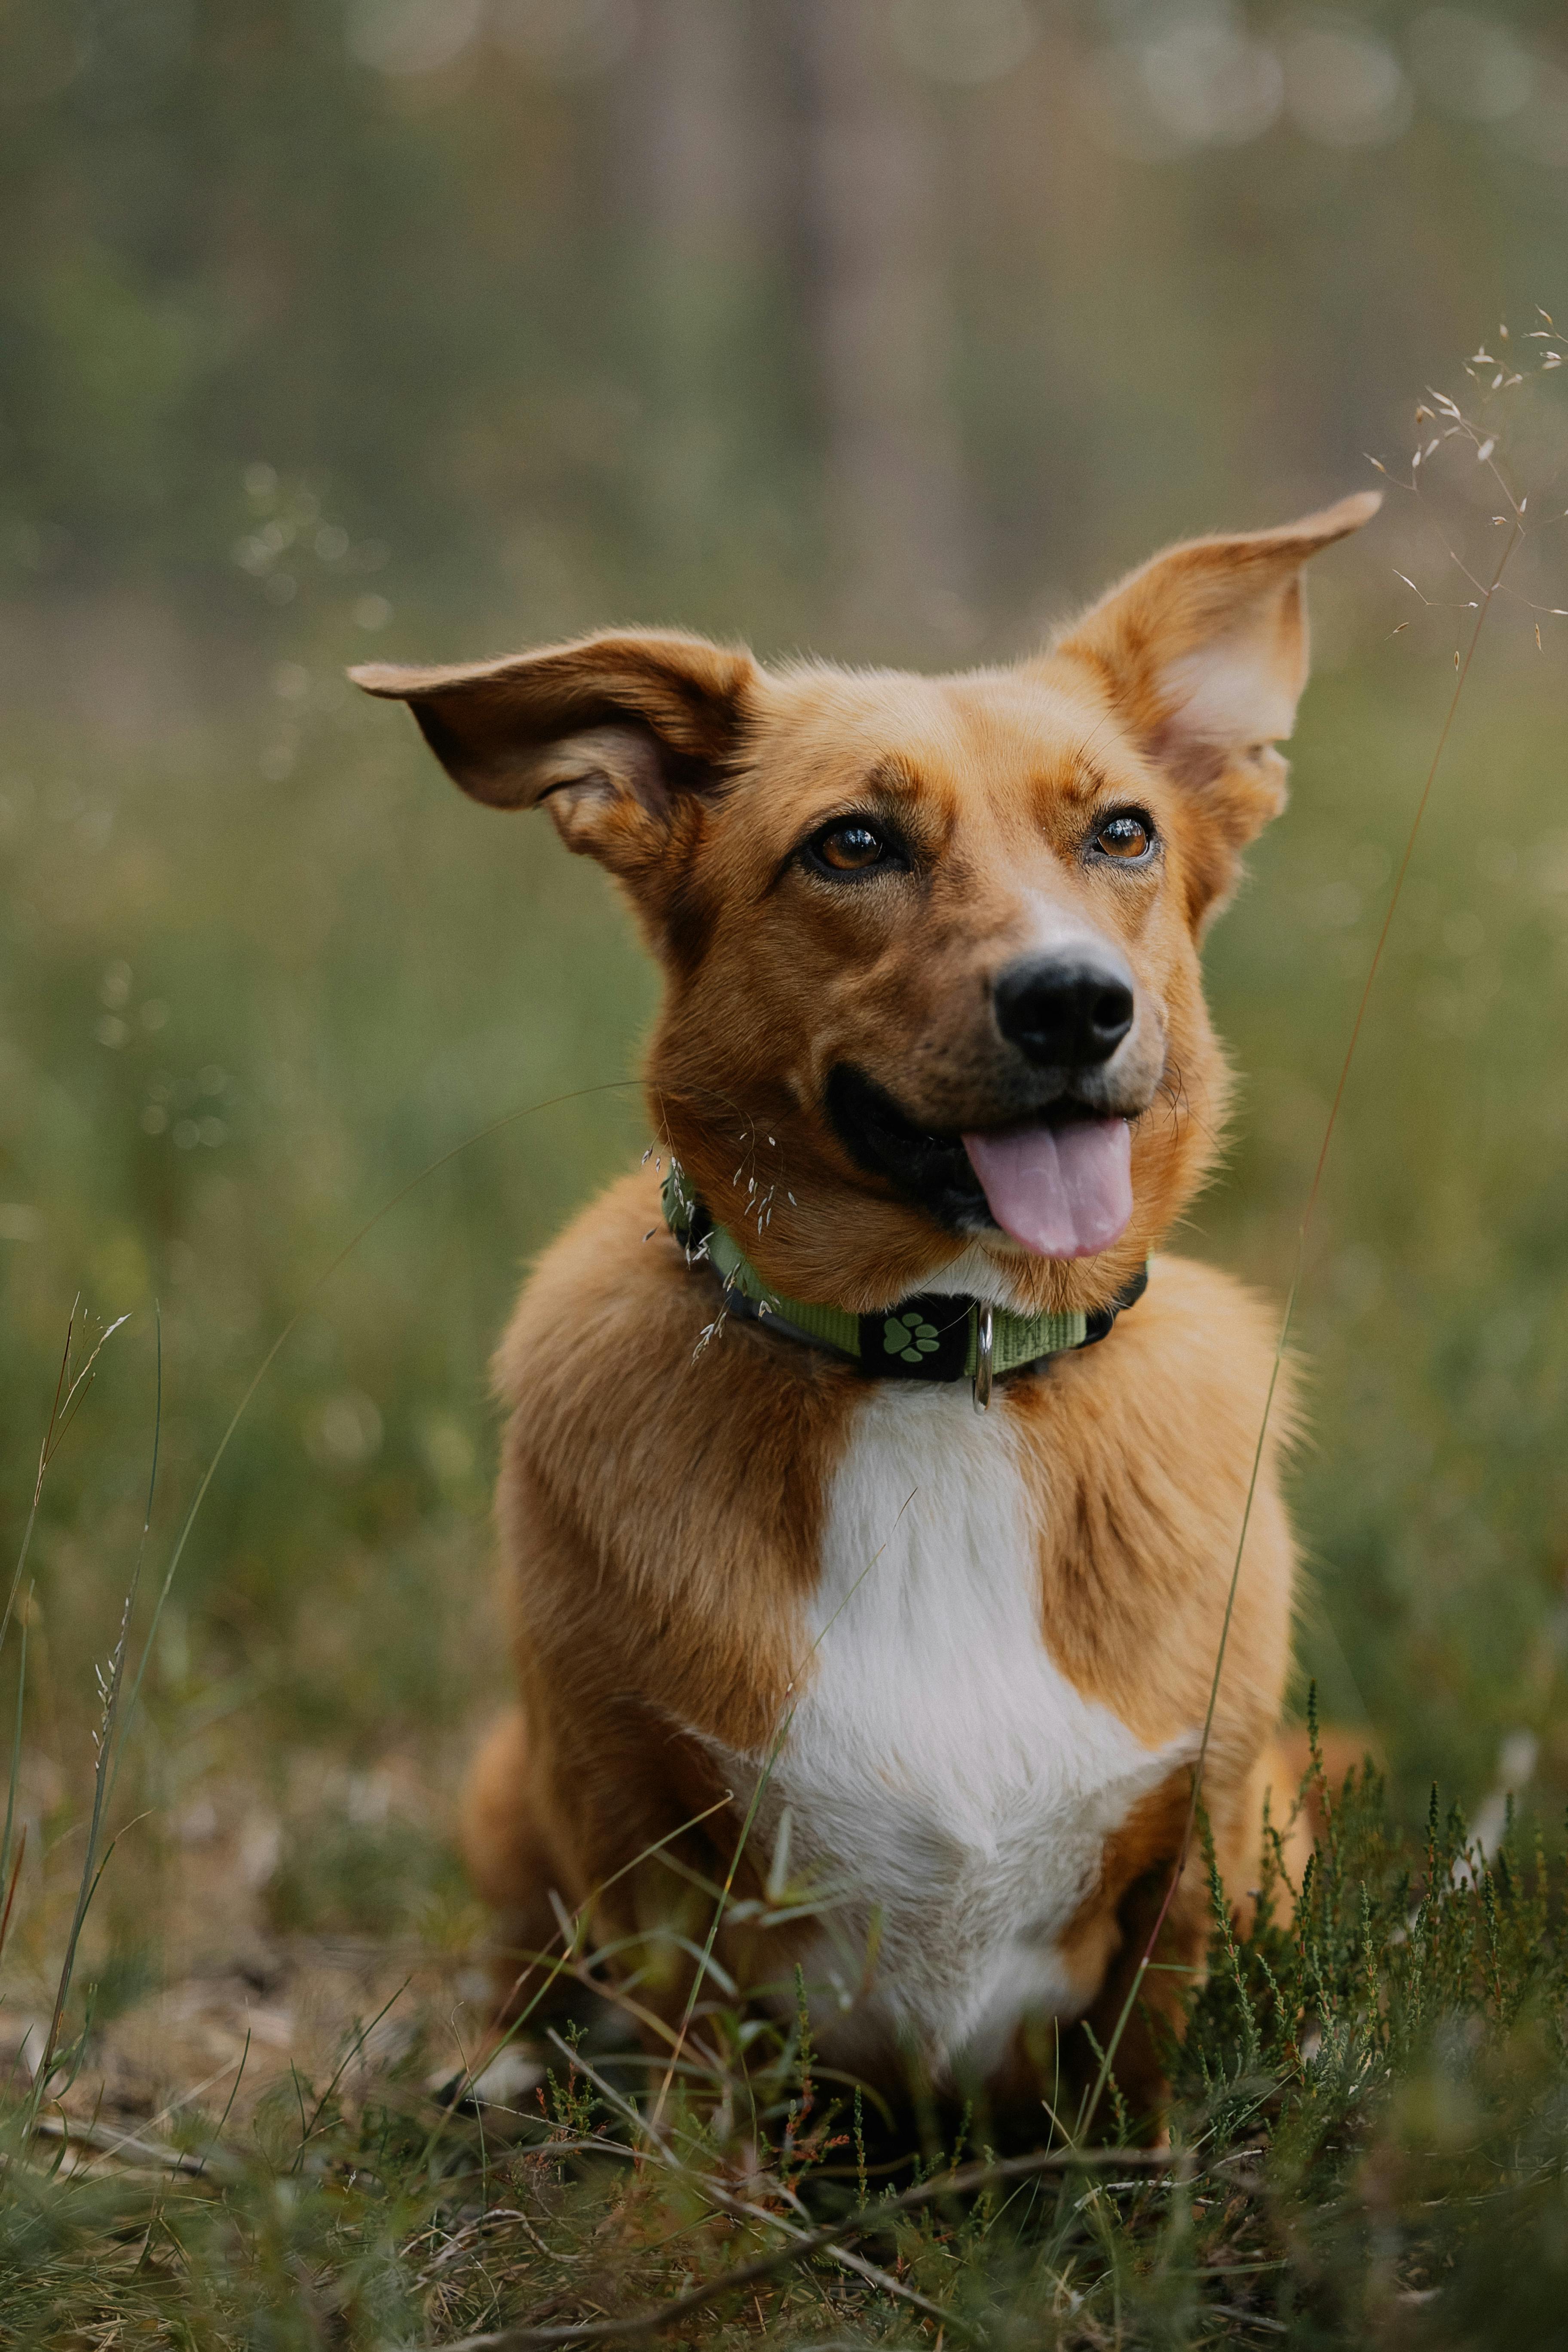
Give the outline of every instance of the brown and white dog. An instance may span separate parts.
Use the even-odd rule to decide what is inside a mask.
[[[742,1987],[809,1985],[823,2053],[870,2080],[977,2089],[1006,2109],[1060,2063],[1068,2021],[1111,2032],[1179,1856],[1274,1350],[1269,1318],[1224,1274],[1162,1254],[1139,1276],[1214,1162],[1228,1084],[1201,992],[1199,940],[1237,881],[1241,851],[1286,798],[1281,757],[1308,669],[1300,567],[1376,510],[1366,494],[1279,530],[1178,545],[1126,579],[1036,658],[953,677],[782,667],[679,633],[624,630],[474,667],[356,670],[371,693],[404,699],[464,791],[501,809],[547,804],[563,837],[623,884],[667,980],[647,1071],[654,1132],[679,1166],[670,1231],[653,1168],[619,1181],[543,1255],[497,1358],[509,1421],[498,1503],[521,1706],[493,1733],[472,1773],[464,1832],[473,1874],[521,1951],[549,1946],[562,1898],[637,1954],[641,2000],[679,2011],[749,1813],[752,1822],[715,1953]],[[1290,1634],[1293,1554],[1268,1444],[1251,1511],[1203,1787],[1221,1872],[1238,1906],[1254,1885]],[[1207,1945],[1208,1892],[1194,1855],[1171,1904],[1147,2006],[1173,2019]],[[1141,2021],[1118,2054],[1123,2089],[1147,2111],[1160,2095],[1152,2034]],[[998,1318],[1024,1360],[980,1410]]]

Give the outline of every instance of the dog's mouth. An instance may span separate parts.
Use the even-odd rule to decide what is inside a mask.
[[[828,1118],[856,1165],[889,1182],[950,1231],[970,1234],[999,1229],[1032,1255],[1060,1260],[1091,1255],[1115,1243],[1131,1217],[1131,1131],[1125,1117],[1106,1117],[1072,1095],[1061,1095],[1029,1118],[994,1128],[947,1132],[921,1129],[880,1086],[850,1065],[838,1065],[830,1074],[825,1097]]]

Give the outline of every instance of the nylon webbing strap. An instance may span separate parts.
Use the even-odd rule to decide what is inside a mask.
[[[859,1318],[837,1307],[796,1300],[773,1290],[763,1279],[724,1227],[710,1225],[707,1256],[731,1294],[738,1292],[760,1309],[763,1320],[781,1318],[797,1331],[859,1359]]]
[[[1003,1308],[993,1310],[993,1372],[996,1378],[1046,1356],[1069,1351],[1082,1346],[1088,1335],[1088,1318],[1083,1310],[1024,1318]],[[970,1358],[965,1369],[973,1375],[975,1369],[976,1344],[972,1340]]]
[[[729,1232],[713,1223],[696,1198],[679,1166],[672,1161],[661,1192],[665,1221],[693,1263],[708,1263],[717,1272],[733,1312],[785,1336],[828,1349],[854,1362],[869,1377],[935,1381],[974,1380],[979,1367],[981,1304],[970,1297],[927,1293],[902,1299],[888,1310],[866,1315],[790,1297],[768,1286]],[[992,1310],[991,1372],[994,1379],[1092,1343],[1107,1335],[1120,1312],[1142,1296],[1148,1276],[1142,1269],[1111,1306],[1090,1316],[1080,1310],[1026,1317],[999,1307]]]

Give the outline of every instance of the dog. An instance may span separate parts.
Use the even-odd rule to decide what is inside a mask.
[[[1215,1161],[1229,1083],[1203,995],[1198,951],[1256,834],[1285,803],[1282,756],[1309,667],[1301,568],[1376,511],[1368,493],[1279,529],[1177,544],[1121,581],[1037,656],[952,677],[761,663],[749,653],[669,630],[621,630],[469,667],[356,668],[360,687],[404,702],[461,789],[497,809],[547,808],[568,848],[596,858],[623,887],[666,982],[646,1069],[657,1162],[613,1185],[538,1262],[497,1355],[508,1414],[497,1509],[521,1703],[483,1746],[464,1801],[470,1872],[518,1954],[542,1951],[581,1905],[654,2015],[686,2016],[702,1945],[741,1993],[793,2011],[804,1983],[818,2053],[869,2084],[981,2096],[992,2114],[1033,2113],[1089,2027],[1135,2112],[1158,2116],[1162,2040],[1203,1970],[1213,1912],[1192,1791],[1206,1718],[1201,1801],[1227,1898],[1243,1915],[1258,1885],[1267,1789],[1282,1821],[1293,1791],[1272,1746],[1289,1665],[1294,1558],[1276,1471],[1288,1401],[1263,1425],[1276,1349],[1271,1317],[1230,1277],[1160,1247]]]

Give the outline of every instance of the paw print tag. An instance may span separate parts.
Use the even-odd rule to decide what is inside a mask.
[[[922,1358],[936,1351],[940,1345],[940,1336],[935,1327],[922,1318],[918,1311],[908,1311],[900,1316],[889,1316],[884,1323],[883,1337],[885,1351],[909,1364],[919,1364]]]

